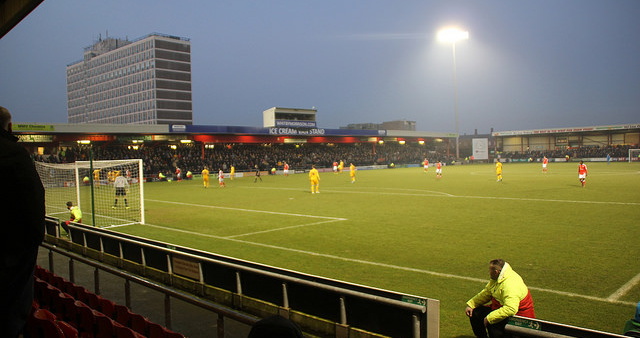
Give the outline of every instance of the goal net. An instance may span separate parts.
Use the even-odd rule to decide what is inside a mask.
[[[36,167],[45,188],[46,200],[46,214],[64,220],[68,219],[69,213],[66,207],[66,202],[70,201],[79,206],[83,213],[82,223],[101,227],[116,226],[145,222],[144,213],[143,165],[140,159],[130,160],[108,160],[78,161],[74,163],[61,164],[36,162]]]
[[[630,164],[632,162],[636,162],[640,161],[640,149],[629,149],[629,155],[628,160]]]

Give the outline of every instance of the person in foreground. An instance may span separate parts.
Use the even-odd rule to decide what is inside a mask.
[[[471,326],[476,337],[509,337],[505,333],[505,327],[511,316],[516,315],[526,317],[535,318],[533,299],[529,290],[520,275],[515,272],[508,263],[501,259],[496,259],[489,262],[489,270],[490,280],[484,288],[484,289],[468,301],[465,313],[470,319]]]
[[[634,318],[630,319],[625,323],[624,330],[624,335],[627,336],[636,337],[640,337],[640,302],[637,303],[636,309]]]
[[[44,237],[45,215],[45,192],[39,176],[27,150],[17,143],[17,138],[11,134],[11,113],[5,108],[0,106],[0,175],[3,179],[2,190],[4,197],[4,202],[0,204],[0,214],[3,215],[2,228],[3,233],[0,242],[0,337],[18,337],[26,322],[33,301],[34,270],[36,263],[38,248]]]

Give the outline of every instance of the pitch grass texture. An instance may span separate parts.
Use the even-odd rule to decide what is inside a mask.
[[[131,225],[114,230],[315,275],[438,299],[441,303],[441,337],[467,337],[472,335],[464,312],[465,302],[482,288],[488,279],[488,260],[503,257],[522,276],[532,292],[538,318],[620,334],[625,321],[632,317],[636,302],[640,299],[640,163],[590,163],[586,187],[582,188],[577,178],[577,163],[549,163],[549,172],[544,174],[539,163],[505,163],[503,170],[504,181],[496,182],[494,166],[487,164],[447,166],[441,179],[435,177],[435,167],[424,173],[421,167],[358,171],[356,183],[351,184],[348,171],[341,174],[321,172],[320,194],[311,194],[307,174],[266,176],[255,184],[253,177],[226,179],[227,188],[219,188],[214,177],[206,190],[199,178],[192,181],[151,183],[145,186],[147,225]]]

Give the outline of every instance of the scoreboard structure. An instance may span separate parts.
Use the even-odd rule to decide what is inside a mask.
[[[263,112],[263,127],[266,128],[279,127],[302,128],[317,128],[316,116],[317,112],[316,108],[310,109],[291,108],[273,107],[264,111]]]

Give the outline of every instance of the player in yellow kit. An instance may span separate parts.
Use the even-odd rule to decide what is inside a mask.
[[[206,166],[202,171],[202,175],[204,188],[208,188],[209,186],[209,171]]]
[[[100,184],[100,179],[101,169],[94,169],[93,172],[93,183],[96,188],[99,188]]]
[[[499,159],[496,163],[496,168],[497,182],[503,181],[502,180],[502,166],[503,166]]]
[[[70,231],[68,226],[70,222],[81,223],[82,221],[82,212],[78,206],[74,206],[72,201],[66,202],[66,206],[70,213],[70,219],[67,221],[62,221],[60,224],[67,234],[68,235]]]
[[[350,163],[350,171],[351,183],[354,183],[355,181],[356,170],[357,170],[355,165],[352,163]]]
[[[230,180],[234,180],[235,174],[235,166],[232,165],[230,168],[230,175],[229,173]]]
[[[312,165],[312,169],[309,172],[309,178],[311,186],[311,192],[312,194],[317,193],[319,193],[319,183],[320,179],[318,170],[315,167],[315,165]]]

